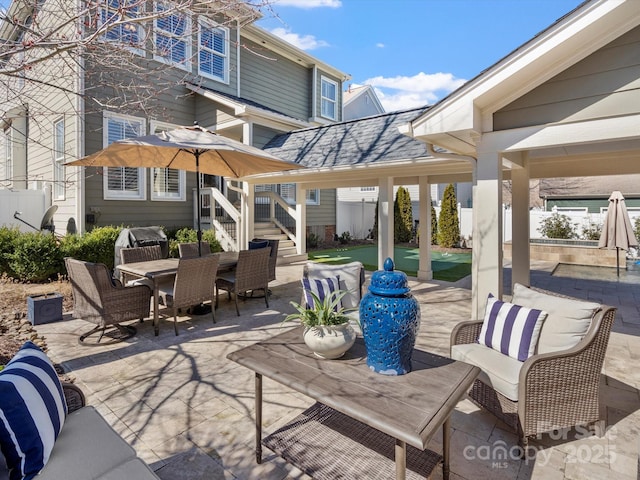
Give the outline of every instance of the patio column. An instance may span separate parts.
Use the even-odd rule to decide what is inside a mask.
[[[517,282],[526,286],[530,286],[530,222],[529,199],[530,188],[529,183],[529,162],[525,159],[511,170],[512,193],[512,285]],[[518,155],[522,158],[522,153]]]
[[[418,233],[419,237],[419,264],[417,274],[418,280],[429,280],[433,279],[433,273],[431,263],[431,195],[429,179],[427,176],[419,176],[419,229]]]
[[[306,190],[302,184],[296,183],[295,191],[296,203],[295,223],[296,223],[296,252],[298,255],[307,253],[306,246]]]
[[[474,319],[483,319],[487,298],[489,293],[498,298],[502,297],[503,261],[502,244],[502,162],[501,154],[495,151],[483,152],[481,141],[478,148],[476,183],[473,190],[473,240],[472,263],[472,309],[471,313]]]
[[[243,249],[248,248],[248,243],[254,237],[255,209],[255,185],[247,182],[243,182],[242,187],[243,191],[241,203],[241,223],[239,243],[239,249]]]
[[[394,182],[393,177],[385,177],[379,178],[378,217],[378,269],[383,269],[384,260],[389,257],[394,259],[394,227],[393,204],[393,190]]]

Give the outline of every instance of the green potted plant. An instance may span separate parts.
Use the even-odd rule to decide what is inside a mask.
[[[303,338],[307,346],[319,357],[325,359],[334,359],[342,357],[355,341],[356,333],[349,323],[351,319],[347,314],[351,309],[347,309],[341,306],[341,300],[349,292],[339,290],[321,299],[313,292],[307,292],[313,297],[313,305],[306,306],[293,302],[289,302],[297,311],[288,315],[282,322],[297,321],[304,326]]]

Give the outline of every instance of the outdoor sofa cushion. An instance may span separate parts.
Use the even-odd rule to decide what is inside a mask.
[[[455,360],[466,362],[480,367],[482,369],[477,379],[492,387],[497,391],[506,397],[514,401],[518,401],[518,395],[519,373],[524,362],[519,361],[481,344],[475,343],[461,344],[452,346],[451,351],[451,357]]]
[[[513,289],[512,303],[531,308],[543,308],[548,314],[540,332],[536,353],[540,354],[565,350],[577,345],[586,335],[594,315],[601,307],[599,303],[564,298],[536,291],[516,283]]]
[[[67,410],[61,383],[51,362],[44,352],[31,341],[27,341],[0,373],[0,445],[10,471],[12,480],[29,479],[35,477],[48,461],[56,440],[64,424]]]
[[[340,289],[345,290],[349,292],[342,299],[342,305],[346,308],[358,308],[361,299],[359,290],[361,286],[362,263],[358,262],[352,262],[347,264],[335,265],[327,265],[308,261],[307,266],[310,278],[325,278],[339,275],[340,281]]]
[[[48,462],[35,480],[85,480],[89,479],[104,480],[157,480],[158,478],[150,468],[136,456],[136,452],[104,419],[92,406],[85,406],[67,416],[64,426],[55,444]],[[0,480],[8,479],[7,472],[2,470],[2,464],[0,460]]]
[[[303,277],[301,281],[302,283],[306,306],[306,308],[312,308],[316,303],[312,293],[322,302],[340,289],[340,279],[339,275],[334,277],[320,278],[313,278]],[[342,304],[340,300],[336,306],[336,309],[340,308]]]

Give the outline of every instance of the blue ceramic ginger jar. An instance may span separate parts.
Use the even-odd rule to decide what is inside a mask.
[[[384,263],[384,270],[379,270],[373,273],[368,291],[360,303],[360,321],[367,352],[367,364],[371,370],[381,374],[390,375],[402,375],[411,371],[411,358],[420,322],[420,310],[418,302],[410,292],[405,272],[394,271],[394,264],[391,258],[387,258]]]

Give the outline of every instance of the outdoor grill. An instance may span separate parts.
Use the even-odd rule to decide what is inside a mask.
[[[120,258],[120,251],[122,248],[141,247],[145,246],[160,245],[162,252],[163,258],[167,258],[169,253],[168,239],[160,226],[151,226],[149,227],[136,227],[123,229],[116,240],[114,256],[114,267],[116,267],[121,263]]]

